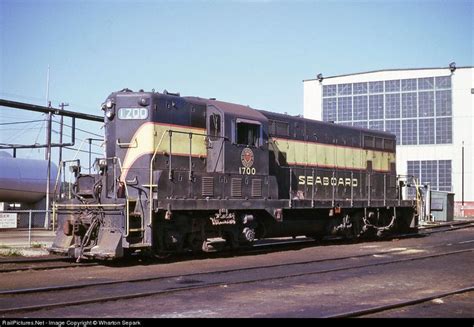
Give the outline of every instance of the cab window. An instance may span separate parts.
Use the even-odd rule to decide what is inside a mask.
[[[236,143],[239,145],[243,145],[257,147],[259,146],[260,134],[260,124],[254,124],[246,122],[242,122],[236,121]]]
[[[209,116],[209,135],[210,139],[214,141],[218,139],[221,135],[221,119],[220,115],[216,114],[213,114]]]

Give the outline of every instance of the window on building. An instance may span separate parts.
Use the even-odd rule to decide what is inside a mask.
[[[449,76],[439,76],[435,78],[436,85],[436,89],[451,89],[451,77]]]
[[[349,126],[353,125],[359,127],[368,125],[370,129],[385,130],[397,134],[397,144],[443,144],[452,143],[452,89],[451,76],[433,77],[417,78],[368,82],[348,83],[323,86],[322,115],[324,121],[332,121]]]
[[[404,91],[416,91],[417,89],[417,80],[415,79],[405,79],[401,81],[401,90]]]
[[[399,92],[400,90],[400,80],[387,80],[389,81],[385,81],[385,92]]]
[[[434,121],[433,117],[428,119],[420,119],[419,122],[419,144],[434,144],[435,142],[435,134]]]
[[[351,95],[352,93],[352,84],[348,83],[344,84],[339,84],[338,87],[338,95]]]
[[[370,96],[369,97],[369,119],[383,119],[384,117],[384,96],[382,95],[372,95]]]
[[[323,121],[333,121],[333,122],[337,120],[337,98],[324,98],[323,101]]]
[[[439,144],[448,144],[452,143],[452,118],[450,117],[448,118],[437,118],[436,121],[436,143]]]
[[[374,82],[369,82],[369,93],[383,93],[384,90],[383,81],[378,81]]]
[[[418,89],[421,90],[432,90],[434,87],[434,79],[433,77],[430,77],[426,78],[418,78]]]
[[[384,121],[382,120],[370,120],[369,123],[369,129],[380,130],[380,131],[384,131]]]
[[[323,88],[323,97],[332,96],[336,96],[337,85],[324,85]]]
[[[396,135],[397,144],[401,144],[400,141],[401,141],[400,138],[401,135],[400,130],[400,121],[398,120],[386,120],[385,123],[385,131]]]
[[[421,182],[424,184],[429,184],[432,189],[437,189],[438,187],[437,161],[435,160],[424,160],[420,162],[420,166]]]
[[[449,90],[444,90],[440,91],[436,91],[436,116],[451,116],[452,112],[451,113],[452,104],[451,95],[451,91]]]
[[[451,160],[439,160],[438,163],[439,176],[438,185],[438,190],[443,191],[451,191],[452,189],[452,175]]]
[[[402,93],[402,117],[405,118],[412,118],[417,117],[417,93],[412,92],[410,93]]]
[[[419,95],[419,116],[422,117],[430,117],[434,116],[434,93],[430,91],[431,92],[420,92]]]
[[[403,120],[402,123],[402,139],[400,144],[405,145],[413,145],[417,144],[417,120],[413,119],[409,119],[411,120]]]
[[[429,184],[431,189],[435,190],[444,191],[452,191],[452,167],[451,169],[452,161],[450,160],[425,160],[421,161],[407,161],[407,175],[411,176],[415,176],[418,180],[420,184]],[[409,191],[409,195],[413,196],[415,195],[414,190]]]
[[[353,93],[356,94],[367,94],[367,84],[366,82],[364,83],[354,83],[353,86]]]
[[[352,119],[352,97],[339,97],[338,100],[338,107],[337,112],[338,110],[338,115],[337,120],[340,121],[351,121]]]
[[[385,118],[399,118],[400,116],[400,95],[398,94],[386,94],[385,97]]]
[[[354,96],[353,99],[353,119],[356,120],[366,120],[368,115],[368,113],[367,96]]]
[[[416,178],[418,183],[420,182],[420,161],[407,161],[407,174],[408,176],[412,176]],[[413,198],[416,196],[416,192],[415,188],[411,187],[407,189],[407,194],[409,198]],[[411,180],[408,181],[412,182]]]

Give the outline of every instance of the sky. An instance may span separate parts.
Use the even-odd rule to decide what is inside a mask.
[[[474,2],[469,0],[428,1],[160,1],[104,1],[0,0],[0,98],[45,105],[49,65],[49,98],[55,108],[62,102],[70,103],[68,109],[101,116],[100,105],[110,93],[125,88],[177,92],[182,95],[197,96],[248,105],[254,108],[297,115],[303,113],[303,80],[315,78],[318,73],[329,76],[374,70],[400,68],[446,67],[453,61],[459,66],[473,66]],[[4,125],[9,122],[44,119],[41,115],[13,109],[0,108],[0,143],[15,143],[28,144],[44,142],[44,125],[41,121],[18,125]],[[102,135],[99,123],[78,122],[81,129]],[[42,150],[23,150],[18,152],[19,157],[45,157]],[[78,132],[78,139],[96,136],[83,132]],[[56,142],[58,126],[55,122],[53,135]],[[75,152],[65,151],[66,158],[71,159]],[[93,151],[102,152],[95,144]]]

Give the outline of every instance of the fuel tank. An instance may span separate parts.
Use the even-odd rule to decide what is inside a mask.
[[[28,159],[14,158],[6,152],[0,152],[0,202],[11,202],[34,203],[46,196],[47,174],[48,161],[44,160]],[[53,193],[54,186],[58,169],[56,165],[51,162],[51,170],[50,193]]]

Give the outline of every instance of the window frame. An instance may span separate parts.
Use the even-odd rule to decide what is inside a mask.
[[[232,135],[233,139],[233,144],[240,146],[252,147],[257,148],[263,145],[263,132],[262,123],[258,121],[240,118],[238,118],[234,120],[233,125],[233,131]],[[256,139],[256,143],[255,145],[245,144],[238,143],[238,133],[239,131],[238,124],[256,125],[257,126],[259,131]]]

